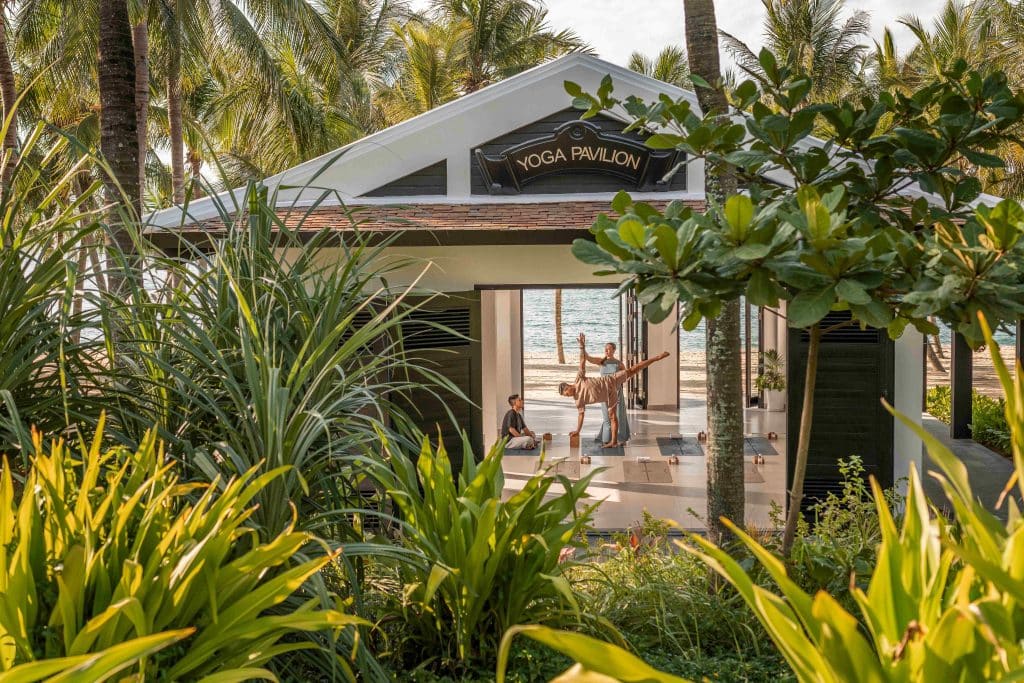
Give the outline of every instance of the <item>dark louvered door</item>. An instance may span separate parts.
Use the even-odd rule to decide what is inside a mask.
[[[838,460],[857,454],[862,458],[867,475],[874,475],[885,488],[893,484],[893,418],[881,405],[880,398],[892,401],[894,385],[894,345],[884,330],[870,328],[863,330],[856,324],[823,335],[820,346],[809,457],[804,489],[804,509],[831,492],[841,490]],[[791,329],[789,334],[787,492],[791,486],[796,455],[809,337],[807,331]],[[832,312],[821,324],[824,330],[849,319],[849,312]]]
[[[461,464],[463,451],[460,430],[468,432],[474,451],[479,457],[482,453],[482,425],[479,407],[481,390],[480,319],[480,301],[478,292],[446,294],[427,301],[402,324],[403,341],[409,355],[449,380],[470,400],[466,400],[449,391],[438,391],[438,396],[425,388],[408,391],[403,402],[420,429],[435,442],[439,431],[453,465],[457,470]]]
[[[647,357],[648,331],[641,306],[634,291],[630,290],[620,297],[622,348],[622,360],[628,365],[634,365]],[[626,386],[627,407],[631,409],[645,409],[647,405],[648,387],[648,370],[643,371],[630,377]]]

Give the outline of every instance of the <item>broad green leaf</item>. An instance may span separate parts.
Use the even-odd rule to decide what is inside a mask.
[[[787,311],[789,327],[805,328],[810,327],[820,321],[828,314],[835,299],[835,290],[833,286],[829,286],[822,289],[798,293],[790,302]]]
[[[842,279],[836,285],[836,295],[841,299],[851,304],[862,305],[867,305],[873,300],[866,290],[859,282],[849,279]]]
[[[604,675],[625,683],[687,683],[685,679],[656,670],[634,655],[616,646],[579,633],[558,630],[538,625],[513,626],[504,634],[498,653],[497,683],[503,683],[512,639],[517,635],[524,635],[545,645],[573,659],[588,671]]]
[[[629,216],[621,218],[618,222],[618,233],[621,240],[627,244],[641,250],[646,243],[646,233],[645,226],[642,222],[635,218]]]
[[[747,231],[753,219],[754,213],[753,203],[748,196],[741,194],[731,195],[726,201],[724,208],[724,214],[731,229],[731,233],[737,241],[741,241],[746,237]]]

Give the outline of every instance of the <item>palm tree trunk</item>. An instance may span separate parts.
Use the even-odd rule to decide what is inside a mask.
[[[135,95],[135,58],[126,0],[99,0],[99,47],[98,80],[100,99],[101,151],[113,177],[105,179],[108,202],[123,203],[126,199],[137,214],[138,188],[138,137]],[[121,185],[119,189],[112,181]]]
[[[199,150],[190,147],[187,157],[190,171],[190,185],[193,199],[203,196],[201,182],[201,170],[203,162],[202,156]]]
[[[11,118],[3,135],[2,152],[4,158],[2,172],[0,176],[0,202],[5,201],[16,161],[17,128],[16,117],[14,110],[17,95],[16,86],[11,59],[7,44],[7,33],[6,20],[8,0],[1,0],[0,5],[0,94],[3,106],[3,121]]]
[[[554,292],[554,314],[555,336],[557,359],[559,364],[565,364],[565,355],[563,346],[562,327],[562,290],[557,288]]]
[[[813,413],[819,350],[822,333],[821,327],[817,324],[810,329],[803,399],[795,465],[787,519],[783,537],[782,552],[784,556],[789,557],[795,537],[796,527],[801,514],[802,492],[807,465]]]
[[[707,344],[706,348],[708,421],[707,490],[707,529],[709,538],[719,544],[729,532],[720,519],[727,518],[742,526],[744,522],[745,499],[743,447],[743,430],[744,424],[740,354],[740,302],[736,300],[725,303],[719,316],[707,322]],[[697,88],[698,102],[703,112],[727,113],[728,105],[724,92],[719,85],[721,81],[717,28],[713,0],[684,0],[686,42],[690,72],[704,78],[713,88]],[[734,173],[712,172],[709,164],[705,176],[705,191],[708,202],[723,204],[726,198],[737,192],[737,181]]]
[[[144,205],[145,199],[146,171],[146,161],[148,149],[147,133],[148,125],[148,114],[150,90],[149,85],[149,61],[148,24],[144,19],[133,27],[133,39],[135,66],[135,86],[137,129],[137,134],[139,149],[139,162],[138,166],[140,195],[140,205]]]
[[[926,352],[928,360],[932,368],[938,372],[945,373],[946,371],[940,359],[936,353],[934,346],[930,342],[926,340]]]
[[[941,339],[939,333],[934,335],[930,335],[929,342],[934,345],[934,351],[938,358],[943,359],[946,357],[944,349],[941,343]],[[933,325],[937,325],[936,321],[934,316],[929,316],[929,320]]]
[[[180,28],[176,23],[174,27],[175,34],[171,36],[169,54],[167,91],[169,126],[171,154],[172,199],[175,204],[180,204],[184,202],[184,147],[182,117],[181,61]]]
[[[100,149],[110,172],[103,177],[108,205],[109,242],[127,256],[134,252],[134,243],[123,222],[139,215],[138,135],[135,100],[135,61],[131,25],[129,20],[126,0],[99,0],[99,46],[98,81],[100,100]],[[112,268],[108,280],[112,292],[120,290],[125,279]]]

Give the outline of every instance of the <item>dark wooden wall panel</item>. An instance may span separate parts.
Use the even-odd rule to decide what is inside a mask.
[[[553,132],[560,125],[580,118],[580,111],[570,108],[555,113],[483,144],[469,151],[471,163],[471,192],[475,195],[489,193],[474,155],[474,150],[479,148],[486,154],[497,154],[508,148]],[[599,174],[579,173],[541,178],[524,187],[523,194],[549,194],[615,192],[622,189],[634,189],[623,187],[623,180]],[[589,120],[608,132],[620,133],[624,127],[623,122],[599,115]],[[680,169],[673,178],[667,190],[686,190],[685,169]],[[626,136],[641,141],[642,136],[634,133]]]
[[[413,314],[414,320],[403,324],[403,328],[410,331],[410,355],[423,365],[444,376],[461,391],[468,400],[450,392],[435,391],[439,396],[425,388],[409,391],[401,403],[407,412],[415,417],[416,425],[436,443],[439,431],[455,472],[460,471],[463,457],[461,431],[469,435],[475,458],[483,455],[482,418],[480,407],[482,388],[481,375],[482,369],[480,340],[480,294],[476,291],[444,294],[425,302],[409,299],[409,303],[422,303],[422,308]],[[459,335],[451,335],[435,328],[425,327],[417,319],[429,320],[455,330]]]
[[[885,488],[893,484],[893,418],[881,405],[882,398],[892,401],[894,385],[894,344],[882,330],[851,327],[823,337],[820,349],[810,448],[804,492],[804,508],[831,491],[838,491],[840,479],[838,461],[854,455],[861,456],[867,475],[874,475]],[[807,333],[800,330],[790,330],[788,359],[787,492],[791,486],[796,454],[807,357]],[[832,313],[823,324],[827,328],[849,314]]]
[[[362,197],[413,196],[434,196],[447,194],[447,162],[443,160],[437,163],[419,170],[366,193]]]

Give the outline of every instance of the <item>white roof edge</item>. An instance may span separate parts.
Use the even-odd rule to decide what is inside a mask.
[[[581,65],[601,75],[610,74],[617,85],[628,84],[643,90],[655,90],[676,97],[686,97],[696,105],[696,97],[694,93],[585,53],[574,52],[549,61],[413,117],[263,179],[260,184],[272,188],[287,183],[289,178],[319,171],[325,167],[332,158],[336,164],[343,157],[364,147],[385,146],[394,139],[416,134],[418,130],[451,119],[487,101],[530,86],[539,81],[554,77]],[[179,225],[184,217],[187,223],[217,217],[212,197],[205,197],[192,202],[186,207],[176,205],[149,213],[147,224],[168,227]],[[219,192],[214,197],[222,198],[227,206],[236,203],[242,198],[244,187]]]
[[[394,140],[414,135],[430,126],[443,123],[489,101],[530,87],[537,83],[582,66],[596,75],[611,75],[617,89],[635,90],[666,94],[675,98],[685,98],[699,110],[695,93],[636,72],[586,53],[574,52],[549,61],[360,139],[264,179],[260,183],[272,190],[291,181],[304,186],[309,176],[337,163],[345,156],[378,147],[386,147]],[[147,226],[174,228],[186,223],[200,222],[218,217],[216,198],[229,207],[237,205],[243,197],[245,187],[220,192],[213,196],[198,199],[185,206],[177,205],[148,213]],[[537,195],[515,200],[493,196],[463,197],[440,195],[428,199],[424,197],[386,197],[381,199],[347,195],[339,187],[331,191],[347,204],[446,203],[531,203],[541,201],[565,201],[568,195],[552,195],[553,199],[539,199]],[[982,193],[971,205],[998,203],[1002,198]],[[936,196],[914,187],[910,194],[935,200]],[[806,143],[822,147],[826,142],[812,137]],[[303,203],[282,201],[281,206],[301,206]],[[588,201],[581,195],[570,195],[573,201]],[[654,195],[668,199],[670,193],[644,193]],[[316,190],[315,180],[309,189]],[[333,200],[335,205],[341,204],[341,200]],[[411,171],[403,170],[402,176]]]

